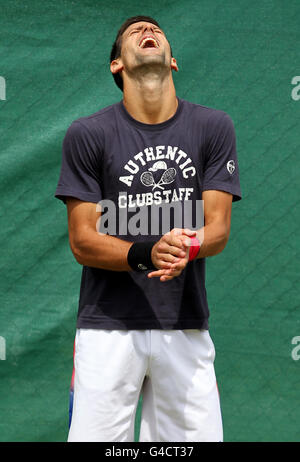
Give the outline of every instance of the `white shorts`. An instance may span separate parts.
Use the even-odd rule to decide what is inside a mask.
[[[143,399],[139,442],[198,442],[223,441],[223,433],[219,397],[214,368],[215,349],[208,330],[106,330],[80,329],[76,331],[74,365],[75,369],[73,411],[68,441],[73,442],[134,442],[135,415],[141,391]]]

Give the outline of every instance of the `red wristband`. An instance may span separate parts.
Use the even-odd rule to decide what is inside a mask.
[[[201,246],[200,245],[199,241],[196,237],[192,237],[191,240],[191,244],[189,252],[189,261],[190,261],[194,260],[197,256],[199,252]]]

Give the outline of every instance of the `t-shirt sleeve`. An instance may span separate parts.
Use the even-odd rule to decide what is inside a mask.
[[[94,138],[86,127],[78,121],[74,121],[70,126],[67,131],[64,138],[62,148],[62,161],[60,175],[55,193],[55,197],[61,200],[65,203],[67,197],[74,197],[83,201],[98,203],[102,198],[100,181],[99,180],[100,168],[101,150],[99,143],[95,142]]]
[[[236,139],[234,125],[229,115],[225,113],[221,113],[216,117],[215,115],[208,125],[206,136],[206,142],[204,158],[203,190],[221,190],[233,194],[233,201],[237,201],[242,198],[241,193],[238,162],[236,148]]]

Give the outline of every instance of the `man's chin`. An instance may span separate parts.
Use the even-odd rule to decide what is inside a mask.
[[[150,65],[151,64],[166,66],[166,61],[165,56],[166,55],[153,52],[147,53],[143,53],[136,55],[136,60],[139,65],[144,64]]]

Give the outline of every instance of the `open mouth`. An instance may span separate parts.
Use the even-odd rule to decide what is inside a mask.
[[[152,36],[145,36],[141,41],[139,45],[139,47],[144,48],[157,48],[159,47],[158,43],[154,37]]]

